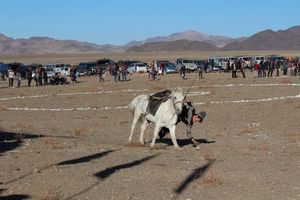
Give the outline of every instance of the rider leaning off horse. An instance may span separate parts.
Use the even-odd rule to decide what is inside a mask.
[[[186,123],[186,132],[187,136],[191,141],[195,147],[198,147],[200,143],[193,138],[192,133],[192,127],[195,121],[196,122],[203,122],[204,119],[206,115],[206,112],[203,111],[197,114],[190,100],[185,99],[184,103],[183,104],[183,109],[180,115],[178,116],[178,120],[176,124],[178,124],[181,120],[185,125]],[[159,133],[159,136],[161,140],[169,131],[169,129],[165,127],[163,127]]]

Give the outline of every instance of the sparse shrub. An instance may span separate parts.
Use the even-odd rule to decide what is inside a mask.
[[[80,136],[83,132],[88,131],[84,128],[75,128],[74,130],[74,134],[76,137]]]
[[[215,175],[215,173],[211,170],[209,171],[203,175],[204,176],[200,178],[200,185],[207,187],[215,186],[220,185],[222,184],[221,179]]]
[[[41,195],[40,200],[59,200],[63,199],[63,194],[58,190],[48,189]]]

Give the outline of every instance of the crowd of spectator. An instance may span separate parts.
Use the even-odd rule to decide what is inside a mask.
[[[260,62],[256,61],[250,65],[241,59],[228,60],[224,69],[220,70],[220,72],[231,72],[232,78],[237,78],[237,72],[241,73],[242,77],[246,79],[246,71],[250,71],[255,73],[255,77],[273,77],[271,76],[279,77],[282,71],[282,76],[287,76],[289,71],[291,76],[300,76],[300,62],[298,58],[285,58],[283,59],[267,59],[259,61]],[[78,73],[76,66],[70,66],[69,71],[69,75],[68,77],[66,75],[59,72],[56,72],[54,76],[49,77],[45,68],[41,66],[33,70],[29,66],[25,72],[25,78],[22,79],[27,79],[27,86],[30,87],[33,79],[36,86],[50,85],[69,84],[68,78],[69,76],[71,81],[73,83],[77,82]],[[96,72],[95,74],[98,74],[99,78],[99,82],[104,82],[105,80],[103,76],[105,73],[112,76],[115,82],[122,81],[128,81],[128,74],[127,67],[122,64],[111,65],[107,63],[103,66],[97,65]],[[8,72],[8,87],[21,87],[22,73],[20,68],[16,67],[9,67]],[[156,69],[155,66],[150,64],[148,71],[148,78],[151,80],[155,80],[158,74],[163,75],[165,74],[163,68]],[[201,65],[198,65],[198,73],[199,79],[203,79],[203,73],[207,73],[209,63],[206,59]],[[181,64],[181,67],[177,71],[182,79],[185,79],[186,73],[187,71],[185,66]],[[161,73],[158,73],[160,69]]]

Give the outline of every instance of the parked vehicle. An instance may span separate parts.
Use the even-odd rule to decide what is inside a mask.
[[[26,66],[21,63],[15,62],[14,63],[0,64],[0,75],[2,79],[6,79],[6,78],[8,75],[8,69],[10,68],[14,71],[18,71],[21,75],[22,78],[26,78]]]
[[[8,70],[9,64],[2,64],[4,63],[0,64],[0,75],[1,79],[6,79],[6,78],[8,75]]]
[[[143,63],[132,63],[127,69],[128,73],[132,74],[135,73],[146,73],[147,71],[147,65]]]
[[[173,63],[169,63],[165,66],[165,70],[164,68],[166,74],[175,73],[179,72],[177,70],[177,66]]]
[[[95,61],[91,62],[85,62],[79,63],[79,64],[76,69],[77,72],[79,76],[88,75],[92,75],[96,73],[97,63],[98,62]]]
[[[120,64],[115,63],[113,60],[104,58],[105,59],[100,59],[96,61],[97,65],[98,68],[99,66],[102,70],[102,73],[106,73],[105,72],[117,67],[117,65],[123,65],[125,68],[126,69],[128,68],[120,62]]]
[[[254,56],[252,57],[253,63],[254,65],[256,62],[259,63],[262,61],[265,61],[266,59],[266,57],[264,56]]]
[[[130,65],[134,63],[143,63],[141,61],[133,60],[119,60],[117,63],[117,65],[121,65],[125,67],[126,70],[129,66]]]
[[[50,78],[54,77],[56,73],[54,69],[49,67],[45,68],[45,70],[46,74],[47,72],[47,77]]]
[[[194,62],[194,60],[190,59],[186,59],[180,58],[176,60],[176,64],[179,69],[183,64],[188,72],[197,70],[197,66]]]
[[[246,64],[246,69],[251,69],[254,65],[253,58],[249,56],[238,56],[237,59],[240,60]]]
[[[70,65],[68,64],[55,64],[55,67],[53,68],[55,72],[59,73],[64,76],[66,77],[70,76]]]

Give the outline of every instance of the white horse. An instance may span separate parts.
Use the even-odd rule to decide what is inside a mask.
[[[140,141],[144,146],[144,132],[147,126],[152,122],[155,124],[152,141],[150,146],[152,147],[155,145],[155,141],[158,135],[158,134],[162,127],[167,127],[170,131],[171,138],[176,150],[177,149],[180,149],[177,142],[175,134],[176,124],[179,115],[182,111],[183,102],[185,97],[181,91],[172,91],[169,99],[161,104],[158,109],[154,116],[146,111],[149,101],[149,95],[144,94],[138,96],[133,99],[129,106],[130,108],[134,109],[134,116],[130,136],[128,140],[129,144],[132,141],[133,132],[137,122],[141,117],[142,121],[140,133]]]

